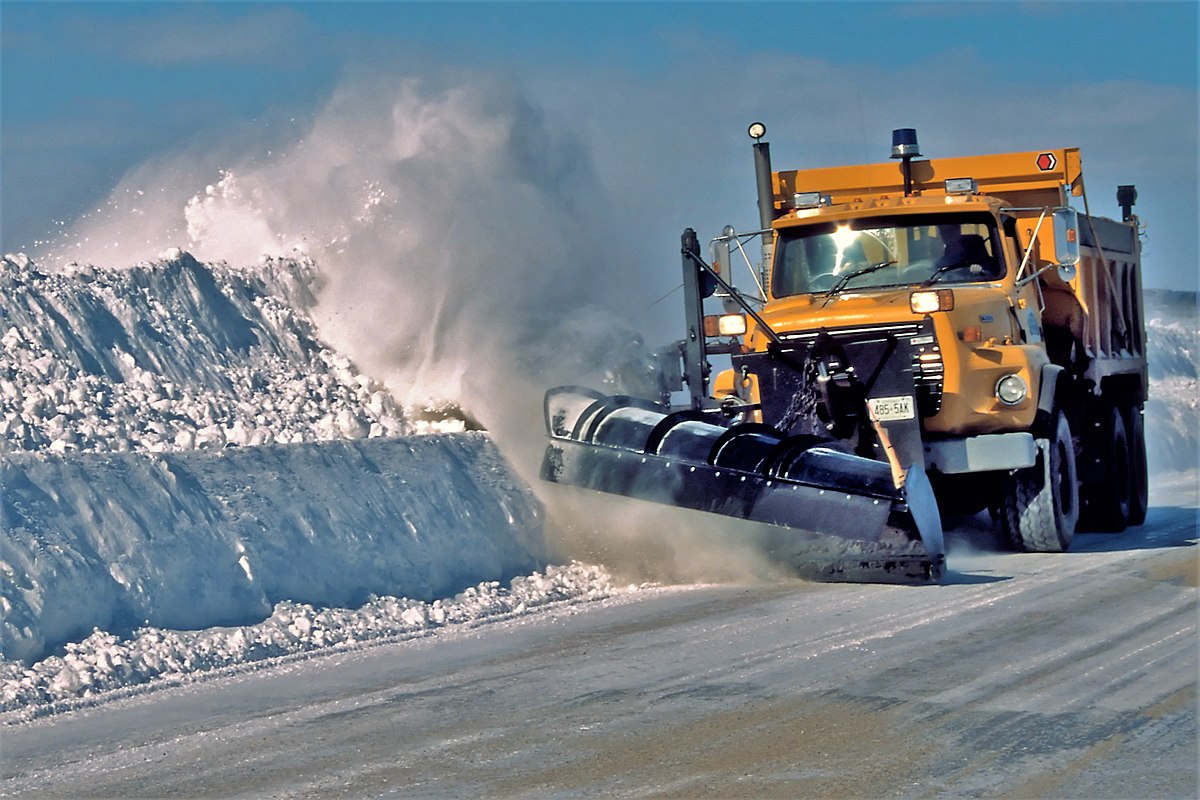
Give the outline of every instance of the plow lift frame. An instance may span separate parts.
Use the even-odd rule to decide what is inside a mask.
[[[776,346],[783,342],[733,286],[701,258],[698,236],[692,228],[686,228],[681,237],[681,250],[685,315],[687,322],[687,337],[684,343],[684,378],[691,396],[691,407],[696,410],[715,409],[719,406],[708,394],[708,379],[711,368],[708,360],[707,339],[705,335],[703,300],[719,287],[743,309],[758,325],[763,334]],[[706,284],[711,282],[712,291]]]

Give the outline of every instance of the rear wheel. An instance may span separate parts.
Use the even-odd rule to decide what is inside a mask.
[[[1069,425],[1061,411],[1056,416],[1052,439],[1039,441],[1038,461],[1033,467],[1017,470],[1009,476],[1003,489],[998,511],[1001,532],[1011,545],[1018,549],[1035,552],[1062,552],[1067,550],[1072,539],[1079,513],[1079,498],[1074,446]]]
[[[1083,530],[1114,533],[1124,531],[1130,522],[1133,506],[1131,451],[1126,429],[1121,412],[1114,404],[1104,410],[1100,429],[1103,437],[1094,443],[1104,466],[1104,473],[1100,481],[1086,487],[1084,495]]]
[[[1142,408],[1140,404],[1130,403],[1124,410],[1124,419],[1128,445],[1129,457],[1130,497],[1128,523],[1135,526],[1143,524],[1148,510],[1148,472]]]

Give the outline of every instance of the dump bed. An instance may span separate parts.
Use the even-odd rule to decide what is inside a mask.
[[[1101,217],[1082,216],[1080,225],[1081,259],[1074,279],[1064,283],[1052,270],[1044,275],[1045,323],[1068,326],[1088,365],[1084,377],[1100,388],[1111,381],[1124,382],[1139,402],[1144,402],[1148,383],[1139,236],[1136,221],[1120,222]]]

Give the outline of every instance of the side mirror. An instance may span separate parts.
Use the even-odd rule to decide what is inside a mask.
[[[1067,207],[1055,209],[1053,216],[1054,240],[1054,261],[1061,267],[1072,267],[1072,273],[1074,268],[1079,262],[1080,258],[1079,229],[1078,214],[1074,209]]]
[[[1058,266],[1057,270],[1057,274],[1060,280],[1065,283],[1069,283],[1075,279],[1077,275],[1077,267],[1074,265],[1069,265],[1063,264]]]
[[[722,235],[713,240],[710,246],[710,263],[716,273],[723,274],[728,281],[732,273],[733,244],[734,228],[727,225],[724,229]]]

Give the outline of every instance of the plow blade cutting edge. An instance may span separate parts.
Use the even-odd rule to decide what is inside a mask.
[[[945,561],[940,519],[931,487],[920,464],[907,469],[903,488],[897,488],[888,464],[827,448],[811,437],[787,437],[772,427],[750,423],[724,427],[719,415],[693,411],[667,413],[651,402],[623,396],[607,397],[580,387],[559,387],[546,393],[545,410],[549,439],[540,477],[548,481],[771,525],[768,541],[772,556],[788,563],[798,574],[830,580],[885,582],[925,582],[941,580]]]

